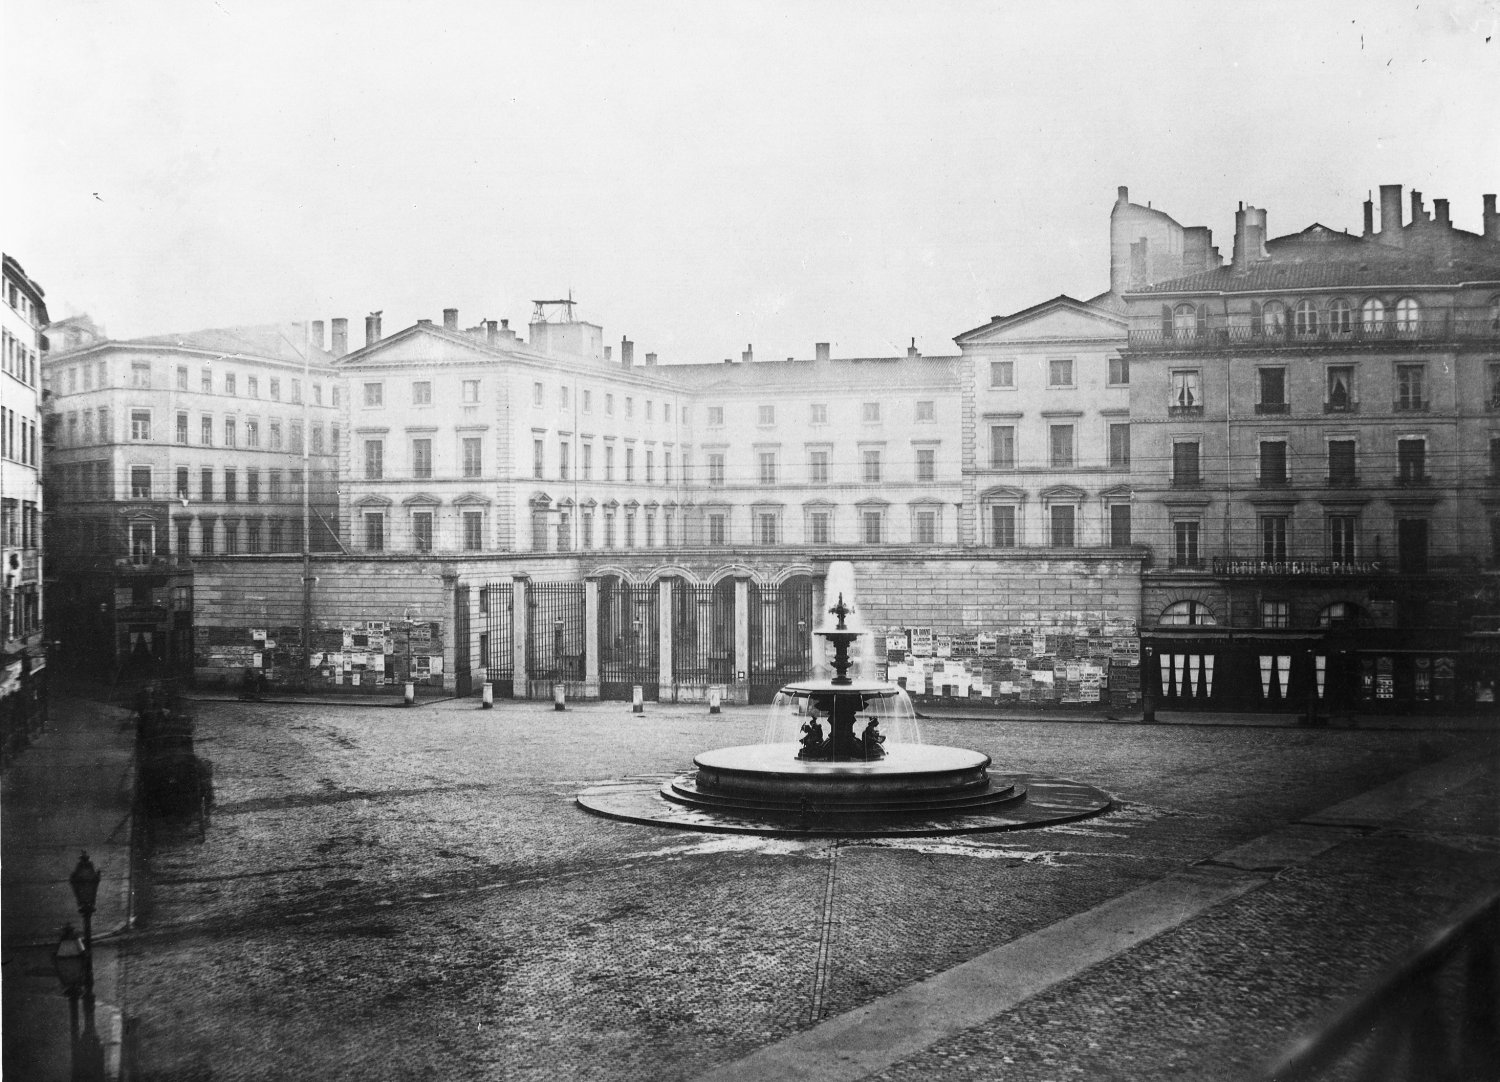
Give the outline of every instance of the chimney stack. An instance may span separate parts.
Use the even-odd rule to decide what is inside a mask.
[[[325,350],[324,339],[324,321],[320,320],[314,320],[311,325],[312,344],[320,351]]]
[[[1423,207],[1422,193],[1418,191],[1414,190],[1410,193],[1411,207],[1411,224],[1416,225],[1424,222],[1428,219]]]
[[[613,347],[608,345],[604,346],[604,358],[606,362],[612,362],[612,355]]]
[[[445,308],[443,311],[443,325],[445,330],[457,332],[458,327],[458,308]]]
[[[1500,241],[1500,214],[1496,214],[1496,194],[1486,194],[1482,196],[1483,201],[1482,234],[1487,241]]]
[[[750,343],[742,354],[742,363],[753,363],[753,343]]]
[[[915,339],[913,336],[907,351],[907,359],[915,359],[921,356],[915,345]]]
[[[646,366],[655,366],[657,363],[657,354],[653,352],[644,354]]]
[[[341,358],[348,354],[348,318],[334,318],[331,322],[331,351],[335,358]]]
[[[382,311],[376,311],[366,316],[366,348],[381,340],[381,319]]]
[[[1368,238],[1374,235],[1373,199],[1368,196],[1363,205],[1364,215],[1364,219],[1363,236]]]
[[[1242,271],[1252,263],[1266,260],[1268,256],[1265,246],[1267,213],[1264,209],[1243,205],[1236,213],[1236,223],[1235,242],[1232,260],[1235,269]]]
[[[1451,227],[1450,214],[1450,205],[1448,199],[1435,199],[1433,205],[1433,219],[1437,225],[1447,228]]]
[[[633,349],[634,343],[627,338],[622,336],[620,360],[622,367],[630,369],[633,365]]]
[[[498,338],[497,321],[493,320],[485,320],[484,324],[486,336],[486,342],[491,345],[495,344]]]
[[[1117,189],[1117,204],[1124,204],[1128,203],[1128,187],[1124,185],[1120,185]]]
[[[823,362],[830,360],[830,344],[826,342],[815,343],[815,357],[816,361]]]
[[[1402,215],[1402,185],[1380,185],[1381,201],[1381,236],[1387,239],[1387,243],[1399,245],[1403,226]]]

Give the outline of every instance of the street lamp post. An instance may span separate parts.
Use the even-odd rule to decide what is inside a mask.
[[[68,879],[83,923],[82,940],[75,938],[71,925],[65,927],[54,957],[54,966],[70,1002],[70,1017],[73,1040],[72,1075],[75,1082],[101,1082],[104,1072],[102,1044],[96,1031],[92,936],[92,921],[101,873],[83,852]],[[78,1031],[78,1006],[81,990],[83,1025],[81,1036]]]

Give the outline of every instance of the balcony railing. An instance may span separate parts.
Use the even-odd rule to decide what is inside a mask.
[[[1223,316],[1210,317],[1205,325],[1185,328],[1145,328],[1129,330],[1129,348],[1135,350],[1195,350],[1242,346],[1370,345],[1384,343],[1436,342],[1456,339],[1500,341],[1500,321],[1488,316],[1473,318],[1451,309],[1422,309],[1417,319],[1401,320],[1389,319],[1377,324],[1353,322],[1347,330],[1332,330],[1325,326],[1314,332],[1299,333],[1293,326],[1269,327],[1260,324],[1228,323]]]
[[[1399,398],[1393,401],[1392,412],[1427,412],[1430,408],[1430,400],[1423,398]]]

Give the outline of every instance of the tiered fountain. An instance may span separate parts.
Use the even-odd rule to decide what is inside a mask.
[[[1011,829],[1046,825],[1096,814],[1108,808],[1111,800],[1097,789],[1064,780],[1023,774],[992,776],[990,757],[974,750],[921,743],[911,704],[903,688],[881,681],[851,677],[850,646],[863,632],[846,624],[853,611],[841,594],[829,612],[838,623],[813,633],[832,645],[832,677],[789,684],[781,690],[772,709],[766,742],[705,751],[694,757],[696,771],[663,783],[623,782],[594,787],[577,797],[583,808],[611,817],[698,830],[761,833],[862,834],[938,834]],[[852,583],[852,569],[835,565],[836,569]]]

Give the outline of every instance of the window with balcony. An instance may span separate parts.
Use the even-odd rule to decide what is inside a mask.
[[[1383,331],[1385,322],[1385,306],[1382,300],[1375,298],[1368,298],[1360,305],[1360,328],[1363,335],[1368,336],[1377,336]]]
[[[1170,372],[1171,388],[1171,398],[1169,404],[1169,415],[1202,414],[1202,401],[1200,391],[1200,371],[1195,370],[1174,370]]]
[[[1191,304],[1184,303],[1178,305],[1170,311],[1170,337],[1177,339],[1190,339],[1197,336],[1199,325],[1199,309]]]
[[[825,450],[811,450],[809,454],[809,479],[812,484],[827,484],[829,479],[829,452]]]
[[[1200,466],[1200,445],[1198,441],[1179,440],[1173,443],[1173,464],[1172,483],[1174,487],[1189,487],[1198,485],[1201,481]]]
[[[1347,336],[1352,332],[1353,324],[1353,308],[1346,299],[1338,298],[1330,302],[1328,309],[1328,333],[1332,336]]]
[[[1285,337],[1287,322],[1287,311],[1285,305],[1278,301],[1269,301],[1262,307],[1262,325],[1266,336],[1276,338]]]
[[[1397,364],[1396,369],[1396,396],[1393,408],[1398,411],[1422,411],[1428,409],[1424,364]]]
[[[1173,565],[1177,567],[1201,567],[1200,534],[1200,521],[1193,519],[1178,519],[1173,522]]]
[[[1330,560],[1337,563],[1351,563],[1357,558],[1358,517],[1354,515],[1339,514],[1327,516],[1327,547]]]
[[[1131,429],[1129,423],[1112,423],[1108,425],[1109,445],[1109,467],[1114,468],[1128,468],[1131,460]]]
[[[1015,385],[1014,373],[1015,367],[1014,361],[1010,360],[992,361],[990,365],[990,387],[995,388],[1012,389]]]
[[[935,482],[935,449],[931,448],[916,448],[915,479],[919,482]]]
[[[432,475],[432,442],[431,438],[414,438],[411,445],[412,459],[412,476],[416,479],[430,479]]]
[[[1015,426],[1009,425],[998,425],[990,427],[990,468],[995,469],[1014,469],[1016,464]]]
[[[1262,440],[1259,444],[1259,480],[1262,487],[1277,487],[1286,485],[1289,480],[1286,442],[1282,440]]]
[[[1132,517],[1130,503],[1116,503],[1109,506],[1109,512],[1110,546],[1116,548],[1129,547],[1132,543]]]
[[[1426,441],[1424,437],[1399,438],[1397,443],[1398,483],[1404,485],[1422,485],[1428,480],[1425,469]]]
[[[1073,424],[1055,424],[1049,426],[1049,435],[1050,465],[1054,468],[1070,468],[1075,465],[1074,428]]]
[[[1017,508],[1013,505],[996,505],[991,507],[991,544],[996,547],[1015,547],[1017,543]]]
[[[1051,548],[1075,548],[1076,507],[1069,505],[1053,505],[1049,510]]]
[[[1288,516],[1281,514],[1260,515],[1261,559],[1270,562],[1281,562],[1287,560],[1288,544]]]
[[[1319,329],[1319,317],[1314,301],[1304,299],[1296,304],[1294,311],[1294,327],[1296,335],[1300,337],[1308,337],[1315,336]]]
[[[1257,370],[1258,384],[1258,400],[1255,406],[1255,412],[1265,414],[1287,412],[1289,407],[1286,390],[1286,369],[1282,367],[1265,367]]]
[[[1349,486],[1357,483],[1357,460],[1356,456],[1357,442],[1352,439],[1337,439],[1327,441],[1327,454],[1328,484],[1335,486]]]
[[[1398,300],[1395,310],[1395,327],[1398,333],[1407,334],[1413,334],[1418,331],[1420,323],[1420,306],[1414,298],[1406,297]]]
[[[1326,370],[1326,377],[1324,411],[1330,413],[1354,412],[1356,406],[1354,395],[1354,367],[1347,365],[1331,365]]]

